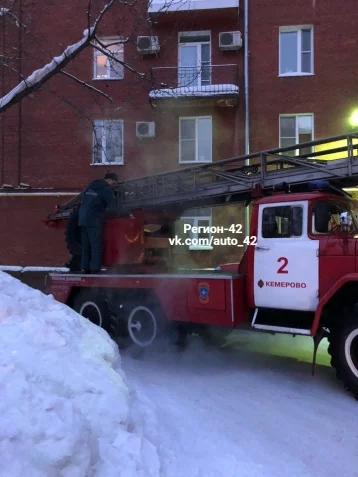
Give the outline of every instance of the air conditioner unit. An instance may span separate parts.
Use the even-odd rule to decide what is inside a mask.
[[[137,39],[137,51],[143,54],[155,54],[159,52],[160,50],[159,40],[157,36],[138,36]]]
[[[234,31],[232,32],[223,32],[219,33],[219,48],[222,50],[239,50],[242,46],[242,36],[240,31]]]
[[[139,138],[154,138],[155,136],[155,122],[137,122],[136,125],[136,136]]]

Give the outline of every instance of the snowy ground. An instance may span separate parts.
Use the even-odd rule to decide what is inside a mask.
[[[356,477],[358,465],[358,435],[357,416],[358,404],[335,379],[322,345],[316,377],[310,376],[311,343],[305,338],[272,337],[267,335],[235,333],[226,347],[220,350],[204,347],[199,340],[192,338],[188,349],[180,351],[164,346],[136,355],[131,350],[120,357],[114,344],[105,333],[62,305],[23,284],[0,271],[0,477],[297,477]]]
[[[206,349],[198,340],[192,339],[188,350],[181,352],[158,350],[147,352],[135,360],[129,355],[123,357],[123,366],[129,380],[150,403],[147,407],[150,418],[156,425],[151,427],[151,439],[158,446],[162,468],[162,476],[171,477],[350,477],[358,475],[358,431],[357,420],[358,404],[336,380],[326,352],[326,343],[322,343],[315,377],[311,376],[311,341],[305,337],[272,336],[245,332],[235,332],[223,350]]]

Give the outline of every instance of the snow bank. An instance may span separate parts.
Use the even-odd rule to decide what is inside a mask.
[[[0,270],[0,477],[7,477],[126,477],[159,477],[159,462],[156,448],[147,440],[133,418],[133,402],[136,396],[128,387],[125,376],[121,368],[121,359],[116,345],[105,332],[54,299],[28,287]]]

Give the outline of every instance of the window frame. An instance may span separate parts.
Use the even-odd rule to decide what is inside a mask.
[[[311,76],[315,75],[314,70],[314,25],[295,25],[293,26],[283,26],[279,27],[279,41],[278,74],[279,77]],[[291,32],[298,32],[297,47],[297,71],[290,73],[282,73],[282,59],[281,57],[282,39],[281,33],[288,33]],[[311,52],[311,59],[310,64],[311,68],[311,72],[307,73],[302,71],[302,30],[308,30],[308,28],[311,32]]]
[[[311,117],[312,125],[311,142],[315,141],[314,140],[314,132],[315,134],[314,128],[315,120],[314,113],[294,113],[290,114],[286,113],[284,114],[280,114],[279,117],[278,126],[279,144],[279,148],[285,147],[287,147],[282,145],[282,139],[284,139],[288,139],[284,137],[282,138],[281,135],[281,118],[290,118],[294,117],[296,121],[295,130],[295,143],[293,144],[297,145],[299,142],[298,137],[299,139],[298,130],[298,123],[297,118],[300,117],[305,116],[309,116]],[[295,149],[295,155],[299,155],[299,149]],[[312,154],[314,151],[314,145],[312,148]]]
[[[185,215],[181,216],[179,220],[185,222],[185,220],[191,220],[194,222],[192,226],[195,227],[199,227],[199,221],[204,220],[208,220],[209,224],[208,225],[211,229],[213,222],[213,216],[211,208],[210,209],[210,215],[204,215],[200,216],[196,215]],[[212,246],[208,245],[192,245],[188,246],[189,250],[194,250],[192,251],[199,250],[212,250],[213,248]],[[198,239],[198,232],[196,233],[191,233],[190,238],[193,239]],[[211,238],[212,234],[213,233],[209,232],[208,239],[209,241]]]
[[[93,72],[92,70],[93,81],[120,81],[124,80],[125,72],[125,68],[123,65],[121,66],[123,70],[121,77],[113,77],[99,78],[96,76],[97,64],[97,56],[105,56],[104,54],[95,48],[94,47],[93,62]],[[111,43],[116,41],[121,42],[117,46],[120,48],[122,57],[121,61],[125,62],[124,53],[124,42],[123,38],[119,37],[103,37],[99,40],[105,44]],[[107,72],[112,70],[111,66],[107,64],[106,68]],[[109,63],[109,59],[107,56],[107,63]]]
[[[181,67],[181,48],[189,46],[197,46],[197,63],[196,67],[199,69],[198,80],[198,86],[192,86],[188,85],[187,87],[201,88],[212,84],[212,68],[211,70],[212,62],[212,36],[210,30],[203,30],[201,31],[187,31],[178,33],[178,87],[181,87],[180,81],[181,81],[180,75]],[[209,84],[202,84],[201,73],[201,64],[199,61],[199,52],[200,54],[200,62],[202,61],[202,50],[201,52],[202,45],[209,45],[209,64],[207,65],[210,73]],[[181,38],[186,36],[195,36],[199,38],[209,36],[209,40],[201,40],[190,42],[181,42]]]
[[[331,198],[326,198],[328,199],[321,198],[311,203],[309,208],[308,215],[309,219],[308,224],[308,236],[315,240],[326,237],[334,237],[341,236],[343,232],[343,234],[347,236],[353,236],[357,235],[358,231],[358,221],[356,216],[354,213],[354,208],[349,207],[345,201],[341,200],[340,201],[338,196],[337,199]],[[351,212],[353,222],[355,229],[349,232],[333,231],[323,232],[319,232],[315,230],[315,221],[314,212],[316,208],[319,203],[326,203],[331,205],[339,206],[343,206],[347,211]]]
[[[179,119],[179,164],[207,164],[213,162],[213,116],[180,116]],[[195,161],[182,161],[182,121],[186,120],[195,120],[195,142],[196,146],[195,149]],[[211,124],[210,143],[210,156],[209,160],[200,161],[198,156],[199,148],[198,132],[199,126],[199,119],[210,119]]]
[[[261,204],[263,205],[260,212],[259,221],[259,240],[276,240],[278,239],[283,240],[302,240],[306,238],[307,234],[307,205],[303,202],[287,202],[289,203],[281,202],[283,203],[269,204]],[[264,217],[264,213],[266,209],[275,209],[282,208],[284,207],[292,209],[295,208],[299,208],[302,210],[302,214],[301,235],[291,235],[288,237],[284,236],[264,237],[263,233],[264,227],[263,228],[264,223],[263,219]],[[291,223],[290,225],[290,232],[291,230]]]
[[[92,160],[91,165],[94,166],[124,165],[124,120],[120,119],[106,120],[108,119],[96,119],[92,122],[94,123],[93,136],[92,156]],[[103,157],[106,158],[106,150],[103,146],[103,134],[106,130],[105,125],[106,122],[112,122],[121,124],[122,143],[121,146],[121,162],[113,162],[103,161]],[[95,129],[99,126],[99,123],[101,123],[102,131],[102,150],[101,152],[102,162],[95,162],[96,133]],[[104,137],[105,143],[106,141],[106,137]]]

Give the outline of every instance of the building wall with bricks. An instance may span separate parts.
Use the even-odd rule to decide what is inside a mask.
[[[355,28],[353,0],[339,4],[333,1],[307,0],[297,2],[250,0],[249,5],[249,77],[248,100],[246,105],[244,75],[244,47],[236,51],[222,51],[219,47],[219,32],[238,31],[244,34],[244,5],[241,1],[239,7],[173,12],[149,16],[145,2],[138,2],[136,10],[121,6],[116,8],[103,21],[99,33],[100,38],[124,38],[124,60],[134,71],[124,68],[124,79],[94,79],[94,49],[89,47],[66,67],[66,71],[109,96],[111,100],[59,73],[41,88],[1,115],[0,130],[0,186],[0,207],[5,224],[0,255],[0,263],[6,265],[62,265],[68,257],[63,238],[63,231],[48,229],[42,222],[58,202],[62,203],[93,179],[102,176],[109,170],[117,172],[122,180],[189,166],[180,162],[180,118],[210,117],[212,121],[211,161],[245,154],[245,107],[249,113],[249,144],[251,152],[342,133],[349,129],[348,116],[357,103],[355,58],[357,43]],[[2,17],[0,43],[8,61],[0,82],[0,93],[3,97],[18,81],[60,54],[67,45],[78,42],[87,25],[86,2],[79,0],[63,8],[60,2],[54,0],[48,4],[28,5],[23,1],[22,10],[15,12],[27,27],[27,33]],[[234,84],[239,86],[238,104],[225,105],[211,98],[205,101],[184,101],[180,98],[157,102],[150,100],[150,91],[158,87],[153,82],[174,85],[180,72],[179,34],[183,33],[209,34],[212,81],[217,84]],[[123,153],[121,164],[93,164],[93,120],[123,120]],[[214,266],[225,261],[238,261],[242,254],[241,248],[221,247],[210,250],[175,250],[180,262],[195,266]],[[212,211],[212,225],[244,223],[244,207],[240,205],[218,208]],[[157,55],[144,56],[137,51],[136,42],[139,35],[159,37],[160,51]],[[136,122],[155,122],[155,138],[139,138],[136,134]],[[17,195],[20,183],[28,184],[37,195]],[[99,9],[101,2],[94,1],[93,14]],[[46,191],[53,195],[47,196],[39,195]]]

